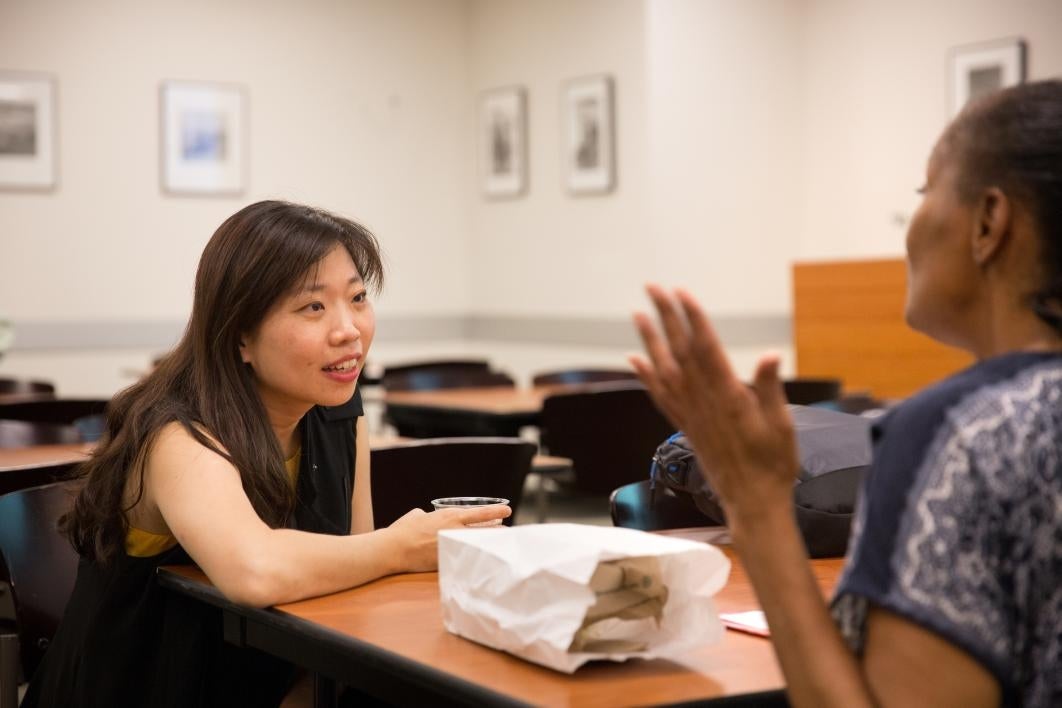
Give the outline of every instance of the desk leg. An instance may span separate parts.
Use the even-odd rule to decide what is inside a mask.
[[[337,708],[338,704],[338,693],[336,681],[329,677],[316,672],[313,674],[314,686],[314,698],[313,703],[316,708]]]
[[[17,708],[18,704],[19,647],[17,634],[0,634],[0,708]]]
[[[548,492],[546,479],[546,475],[541,473],[537,473],[536,506],[537,523],[544,523],[548,515]]]

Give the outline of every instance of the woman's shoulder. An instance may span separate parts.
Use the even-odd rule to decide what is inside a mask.
[[[944,424],[953,429],[968,427],[973,418],[999,416],[1001,408],[1017,405],[1028,410],[1045,411],[1048,400],[1057,400],[1062,383],[1062,353],[1017,352],[981,361],[923,390],[905,401],[879,419],[874,426],[874,439],[885,438],[885,432],[909,445],[913,439],[924,438],[926,445]]]
[[[997,498],[1034,493],[1027,485],[1016,482],[1037,472],[1026,460],[1038,454],[1044,463],[1059,466],[1057,441],[1062,435],[1062,356],[1018,354],[983,361],[916,395],[873,423],[874,448],[872,469],[867,481],[869,503],[884,516],[896,518],[928,488],[950,489],[948,497]]]
[[[170,421],[162,426],[145,452],[148,467],[176,460],[186,460],[193,456],[199,458],[203,455],[214,456],[224,459],[225,450],[212,433],[203,426],[194,424],[190,426],[180,421]]]

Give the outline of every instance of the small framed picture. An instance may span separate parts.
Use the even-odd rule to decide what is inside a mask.
[[[527,190],[527,106],[526,91],[519,87],[508,87],[487,91],[482,94],[479,107],[480,142],[479,157],[482,191],[488,198],[510,198],[522,195]]]
[[[607,76],[596,76],[577,79],[566,82],[563,93],[564,153],[563,160],[567,189],[574,194],[607,193],[613,189],[616,181],[613,100],[613,80]]]
[[[224,84],[170,81],[161,85],[161,186],[164,192],[175,194],[199,194],[234,195],[242,193],[245,187],[245,96],[242,87]]]
[[[56,151],[55,82],[51,77],[31,74],[0,72],[0,188],[17,189],[50,189],[56,186]]]
[[[1026,69],[1026,43],[1019,39],[1006,39],[995,41],[961,46],[951,50],[951,117],[958,114],[967,102],[997,90],[1022,83],[1025,79]]]

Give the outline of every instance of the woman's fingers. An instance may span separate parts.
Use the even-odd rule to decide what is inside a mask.
[[[634,315],[635,323],[641,337],[645,349],[652,363],[653,375],[658,384],[662,384],[661,379],[665,377],[674,377],[679,370],[668,344],[660,335],[650,319],[645,313],[639,312]]]
[[[455,510],[459,512],[458,520],[461,524],[465,525],[481,523],[504,519],[510,516],[512,511],[508,505],[496,504],[479,507]]]
[[[676,289],[676,298],[681,306],[685,317],[688,322],[693,349],[702,368],[706,368],[709,376],[714,379],[738,382],[732,370],[721,343],[708,317],[694,297],[685,289]]]
[[[766,355],[759,360],[754,377],[753,388],[762,408],[773,417],[777,417],[778,412],[784,412],[787,402],[779,373],[780,360],[777,355]]]
[[[684,428],[684,419],[680,410],[675,407],[671,398],[665,393],[650,364],[643,358],[637,355],[630,355],[628,360],[637,375],[646,388],[650,396],[656,405],[676,428],[680,429]]]
[[[689,339],[688,328],[684,317],[680,312],[674,301],[659,285],[650,284],[645,287],[647,293],[653,302],[659,316],[669,347],[674,358],[680,362],[685,362],[689,354]]]

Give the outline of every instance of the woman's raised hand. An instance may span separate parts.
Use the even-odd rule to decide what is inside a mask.
[[[418,508],[412,510],[393,522],[389,528],[399,535],[400,545],[405,551],[405,572],[422,572],[435,570],[438,564],[437,547],[437,535],[440,530],[464,528],[469,525],[485,523],[506,518],[511,514],[511,508],[506,505],[489,505],[475,508],[445,508],[428,513]]]
[[[670,295],[657,285],[646,287],[661,320],[663,336],[645,313],[637,313],[634,318],[649,358],[633,355],[630,361],[655,402],[678,428],[684,431],[695,451],[711,486],[720,495],[730,526],[754,520],[766,511],[791,508],[793,483],[799,468],[793,427],[778,372],[779,361],[774,355],[761,358],[751,388],[736,378],[707,316],[693,297],[681,288]]]

